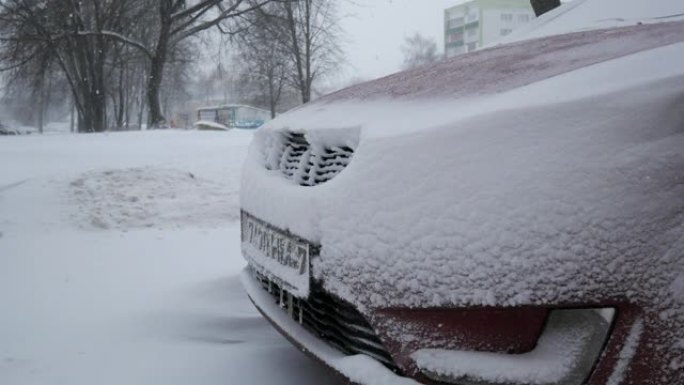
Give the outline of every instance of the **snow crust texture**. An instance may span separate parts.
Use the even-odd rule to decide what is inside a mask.
[[[75,219],[87,227],[102,229],[163,228],[178,228],[186,226],[210,227],[237,220],[239,216],[236,192],[231,192],[228,186],[195,175],[191,172],[169,169],[146,167],[142,168],[118,169],[87,172],[70,183],[69,195],[75,204],[80,207]]]

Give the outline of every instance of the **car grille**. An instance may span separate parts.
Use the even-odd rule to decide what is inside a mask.
[[[254,271],[255,277],[261,284],[264,289],[272,295],[276,303],[289,311],[293,319],[333,347],[349,355],[362,354],[372,357],[393,371],[399,372],[391,357],[370,326],[359,312],[352,306],[328,294],[319,287],[312,285],[309,296],[306,300],[290,297],[277,284],[258,272]],[[292,304],[286,303],[291,299]]]
[[[346,146],[318,146],[310,144],[302,133],[286,132],[282,134],[281,144],[275,161],[266,166],[270,169],[278,169],[287,178],[302,186],[313,186],[327,182],[341,172],[349,163],[354,152],[353,148]]]

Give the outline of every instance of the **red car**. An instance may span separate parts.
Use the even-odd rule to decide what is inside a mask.
[[[617,21],[609,28],[576,28],[571,15],[590,11],[600,1],[576,0],[541,18],[532,36],[342,90],[275,119],[257,131],[245,166],[242,187],[242,246],[248,265],[242,281],[253,303],[289,340],[355,384],[540,384],[567,385],[684,384],[684,23],[679,16]],[[642,1],[621,1],[627,10],[644,5]],[[676,2],[662,0],[648,4],[674,7]],[[560,29],[559,34],[545,36],[537,31]]]

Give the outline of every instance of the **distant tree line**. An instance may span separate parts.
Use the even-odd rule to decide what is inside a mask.
[[[425,37],[416,32],[413,36],[405,37],[401,50],[404,58],[403,67],[405,69],[410,69],[437,62],[441,58],[438,52],[437,44],[434,39]]]
[[[240,28],[241,32],[234,35],[232,40],[237,49],[236,72],[238,81],[237,87],[241,93],[251,95],[251,103],[266,107],[274,117],[282,104],[290,108],[293,104],[309,102],[314,95],[314,84],[338,68],[342,60],[339,42],[340,32],[338,24],[338,14],[335,0],[301,0],[297,1],[273,1],[240,18],[237,24]]]
[[[145,113],[149,128],[166,126],[165,105],[172,102],[192,74],[198,52],[197,35],[212,29],[231,36],[239,50],[240,69],[274,112],[286,87],[298,91],[302,102],[310,101],[313,82],[337,64],[336,18],[333,0],[196,0],[0,0],[0,70],[5,73],[11,88],[24,95],[30,90],[30,109],[38,110],[41,117],[48,103],[72,103],[79,132],[101,132],[111,127],[126,128],[135,120],[141,125]]]

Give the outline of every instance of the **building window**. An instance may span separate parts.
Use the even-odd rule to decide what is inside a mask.
[[[475,42],[467,44],[467,52],[469,52],[473,51],[477,49],[477,44],[478,43]]]
[[[472,13],[467,16],[467,21],[470,22],[477,20],[478,15],[474,13]]]
[[[450,43],[459,42],[463,40],[463,34],[461,33],[452,33],[447,36],[447,42]]]
[[[457,17],[459,18],[455,18],[448,21],[447,25],[449,29],[456,28],[462,26],[464,23],[464,18],[462,17]]]
[[[467,29],[467,36],[470,37],[476,36],[477,32],[477,29],[475,28],[469,28],[471,29]]]
[[[522,14],[518,15],[518,22],[521,23],[528,23],[530,20],[530,16],[527,14]]]
[[[512,29],[505,28],[500,30],[500,34],[501,36],[505,36],[511,33],[512,31]]]
[[[513,19],[513,15],[509,13],[505,13],[501,14],[501,21],[506,22],[511,22]]]

